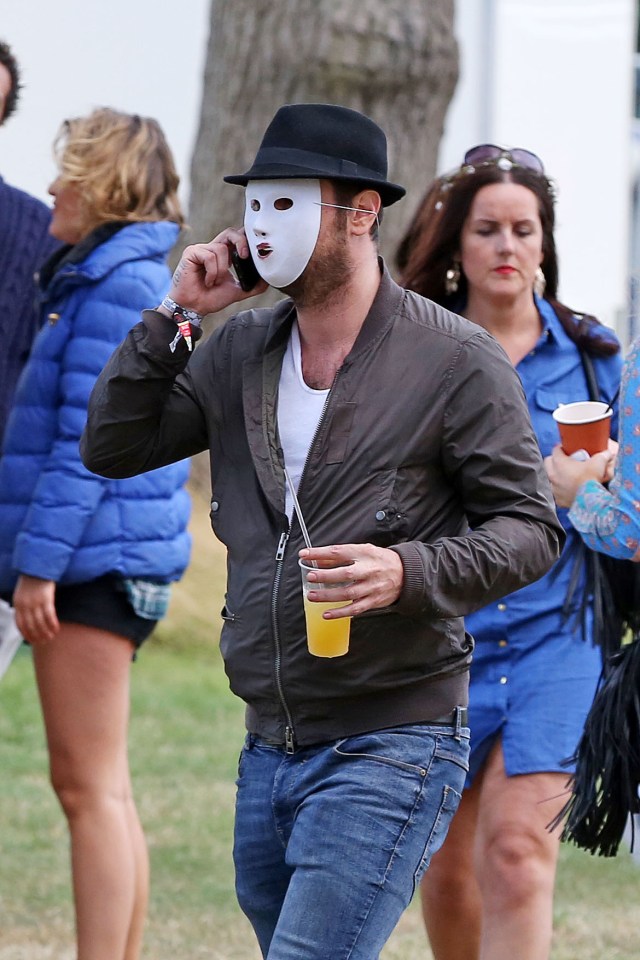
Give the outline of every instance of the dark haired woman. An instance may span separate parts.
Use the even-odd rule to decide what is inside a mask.
[[[568,535],[562,557],[544,578],[466,617],[466,625],[476,642],[470,688],[471,766],[463,799],[442,849],[436,854],[422,886],[423,912],[435,960],[545,960],[549,955],[552,931],[552,902],[560,834],[546,828],[564,802],[567,770],[562,761],[575,751],[600,673],[600,651],[591,644],[591,609],[580,615],[586,587],[583,569],[572,593],[570,587],[578,538],[563,510],[559,513]],[[554,190],[539,158],[528,150],[503,148],[489,144],[469,149],[459,170],[434,181],[398,251],[398,261],[404,285],[484,327],[497,339],[519,372],[543,456],[549,454],[559,438],[551,413],[560,403],[589,398],[581,357],[581,350],[591,355],[603,401],[616,395],[620,372],[619,345],[613,333],[592,318],[580,316],[557,300],[558,268],[554,236]],[[563,610],[567,596],[572,596],[571,609]]]

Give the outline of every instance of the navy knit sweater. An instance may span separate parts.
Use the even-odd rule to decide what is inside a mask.
[[[18,377],[25,363],[40,323],[40,312],[37,307],[37,289],[33,275],[58,245],[58,241],[49,235],[50,212],[45,204],[23,191],[9,185],[0,178],[0,443],[5,428]]]

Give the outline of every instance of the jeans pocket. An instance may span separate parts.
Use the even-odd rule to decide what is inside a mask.
[[[445,785],[442,790],[441,802],[425,845],[423,853],[414,875],[413,894],[417,892],[421,880],[428,867],[433,855],[442,845],[446,837],[451,821],[457,810],[462,796],[453,786]]]
[[[435,753],[436,758],[452,762],[468,773],[469,767],[470,740],[467,733],[458,740],[453,735],[449,736],[441,736],[437,738]]]
[[[408,749],[407,738],[400,734],[373,733],[348,738],[338,741],[333,748],[334,752],[343,758],[364,759],[377,763],[389,765],[405,771],[414,773],[423,779],[427,774],[433,754],[433,741],[426,739],[424,743],[420,743],[420,750],[416,757],[416,751]]]
[[[246,753],[250,746],[250,735],[246,734],[243,746],[240,751],[237,764],[237,771],[236,786],[238,786],[243,775],[243,769],[244,771]]]

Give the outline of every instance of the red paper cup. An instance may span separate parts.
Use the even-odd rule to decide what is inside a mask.
[[[607,449],[610,435],[610,424],[612,411],[605,402],[598,401],[581,401],[560,405],[552,414],[558,425],[562,447],[565,453],[570,455],[581,449],[592,455]]]

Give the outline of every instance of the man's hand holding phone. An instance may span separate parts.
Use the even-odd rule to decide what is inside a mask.
[[[173,276],[169,297],[185,308],[194,311],[203,316],[220,311],[234,303],[263,292],[269,287],[259,276],[256,284],[245,290],[231,271],[232,253],[237,253],[240,259],[246,259],[250,254],[244,230],[228,228],[208,243],[195,244],[185,248]]]
[[[260,275],[255,265],[250,250],[246,257],[240,255],[237,248],[232,250],[231,259],[233,267],[242,290],[246,292],[253,291],[261,279]]]

